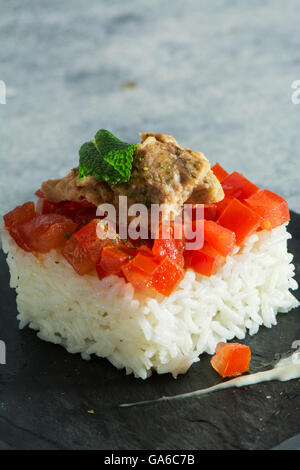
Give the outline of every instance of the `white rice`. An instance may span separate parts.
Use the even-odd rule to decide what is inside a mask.
[[[18,318],[22,329],[26,325],[38,331],[39,338],[64,346],[69,353],[80,353],[84,359],[89,359],[91,354],[107,358],[116,368],[125,368],[127,373],[145,379],[155,370],[160,374],[170,372],[175,376],[187,371],[191,364],[198,361],[202,352],[213,354],[219,341],[244,338],[247,332],[251,335],[256,333],[261,325],[268,327],[276,325],[276,312],[286,312],[300,304],[289,290],[297,289],[291,255],[287,251],[287,240],[290,236],[284,225],[269,232],[260,232],[250,237],[241,249],[236,248],[234,254],[228,257],[225,265],[216,275],[209,278],[196,274],[191,270],[187,271],[184,278],[174,292],[167,298],[157,295],[153,297],[135,292],[132,286],[119,277],[111,276],[99,281],[96,274],[78,276],[58,251],[53,250],[49,253],[38,257],[24,251],[17,246],[6,230],[3,230],[3,250],[8,254],[7,259],[11,275],[10,286],[17,289]]]

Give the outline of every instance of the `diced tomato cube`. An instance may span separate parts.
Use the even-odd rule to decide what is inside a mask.
[[[41,196],[37,203],[37,210],[36,208],[38,214],[44,214],[55,213],[63,215],[73,220],[78,226],[80,228],[87,224],[96,217],[97,207],[85,200],[79,201],[64,201],[56,203],[49,201]]]
[[[153,245],[152,250],[153,255],[161,260],[167,256],[172,259],[178,264],[183,267],[184,263],[184,259],[183,254],[185,246],[184,229],[182,225],[178,226],[178,231],[176,231],[177,224],[175,221],[169,228],[166,234],[163,230],[162,224],[160,226]]]
[[[22,205],[18,206],[14,209],[3,216],[4,221],[5,225],[9,232],[11,236],[15,241],[19,247],[26,251],[30,253],[31,249],[30,247],[24,238],[24,236],[20,233],[19,226],[24,223],[36,217],[36,213],[34,203],[30,201]]]
[[[251,209],[237,199],[233,199],[227,206],[222,213],[217,222],[224,227],[234,232],[236,236],[236,244],[240,245],[244,240],[258,229],[261,223],[261,217]]]
[[[72,220],[76,223],[77,223],[79,229],[86,225],[96,217],[96,213],[97,209],[96,206],[89,205],[91,206],[84,206],[75,211],[75,212],[72,216]]]
[[[152,257],[154,256],[151,247],[150,249],[147,245],[143,245],[138,248],[136,248],[136,252],[135,255],[133,251],[133,253],[131,253],[134,257],[137,253],[141,253],[146,256],[146,255]]]
[[[170,258],[166,257],[159,264],[155,270],[154,270],[148,283],[148,287],[154,289],[158,292],[165,296],[169,296],[184,276],[184,271],[181,266],[180,266]]]
[[[214,222],[217,218],[217,204],[213,203],[209,203],[211,204],[204,204],[204,219],[207,220],[214,220]]]
[[[100,260],[96,265],[96,269],[97,275],[99,279],[100,280],[101,280],[108,276],[110,274],[108,273],[103,269],[102,268],[100,264]]]
[[[248,346],[237,343],[227,343],[221,342],[217,345],[215,354],[210,361],[213,368],[223,377],[230,377],[239,375],[245,372],[249,371],[249,369],[251,358],[251,351]]]
[[[204,221],[204,238],[206,242],[218,251],[221,255],[225,257],[231,253],[235,245],[236,237],[234,232],[220,225],[213,221]]]
[[[132,265],[131,261],[128,262],[128,263],[122,266],[121,270],[128,282],[130,282],[135,289],[137,290],[141,290],[147,287],[147,285],[150,279],[150,275],[149,275]]]
[[[82,244],[79,243],[73,234],[71,238],[67,242],[62,250],[62,254],[71,265],[74,269],[79,275],[84,275],[89,273],[95,268],[95,264],[90,258],[87,251]]]
[[[20,248],[21,248],[25,251],[30,252],[33,250],[31,248],[24,238],[24,237],[20,231],[19,226],[20,225],[12,225],[8,230],[11,236]]]
[[[97,264],[96,269],[99,276],[100,273],[100,279],[104,271],[107,275],[112,274],[119,274],[123,265],[129,261],[132,257],[126,250],[113,246],[107,246],[103,248],[100,260]]]
[[[199,220],[203,219],[208,220],[216,220],[217,216],[217,204],[215,203],[209,203],[205,204],[197,204],[193,206],[192,211],[192,220],[194,221],[198,219]],[[196,212],[198,206],[202,206],[203,210],[203,214],[199,217]]]
[[[229,174],[219,163],[217,163],[210,169],[212,170],[214,174],[221,183]]]
[[[184,268],[187,269],[191,267],[191,261],[194,251],[192,250],[186,250],[184,253]]]
[[[122,267],[122,271],[126,279],[132,284],[134,288],[138,290],[146,288],[151,288],[164,295],[167,296],[172,292],[184,275],[184,270],[172,260],[167,257],[161,260],[156,259],[153,255],[151,258],[148,254],[144,254],[141,252],[129,262]]]
[[[105,236],[105,230],[101,224],[101,219],[93,219],[93,220],[76,232],[74,236],[77,240],[87,251],[91,260],[96,264],[100,258],[102,250],[105,246],[109,246],[113,244],[113,240]],[[98,228],[98,234],[97,231],[97,226]]]
[[[32,251],[35,251],[45,253],[53,249],[59,248],[65,244],[67,240],[76,229],[76,224],[71,220],[59,214],[44,214],[36,217],[18,226],[18,229],[21,235]]]
[[[236,198],[242,201],[261,189],[248,180],[241,174],[237,172],[233,172],[233,173],[226,177],[222,182],[222,186],[224,191],[226,195],[232,198]]]
[[[17,207],[3,216],[4,221],[7,228],[11,228],[13,226],[24,223],[34,218],[36,215],[34,202],[29,201],[31,202],[26,202],[25,204],[17,206]]]
[[[220,201],[215,205],[217,205],[216,221],[218,220],[221,214],[232,200],[234,199],[230,197],[225,195],[225,197]]]
[[[136,267],[150,276],[151,276],[156,269],[159,263],[154,257],[155,256],[149,256],[148,254],[144,254],[141,250],[132,260],[131,262],[132,266]]]
[[[184,264],[183,252],[184,250],[184,242],[179,244],[179,240],[169,239],[155,239],[152,251],[155,256],[161,259],[167,256],[181,266],[185,265]]]
[[[207,243],[205,243],[202,249],[193,251],[190,260],[190,266],[198,273],[209,277],[217,273],[217,272],[222,266],[225,262],[225,258],[211,246]]]
[[[262,228],[270,230],[276,227],[288,222],[290,219],[290,214],[287,201],[280,196],[268,190],[261,190],[248,198],[244,201],[252,210],[261,216],[262,220]]]

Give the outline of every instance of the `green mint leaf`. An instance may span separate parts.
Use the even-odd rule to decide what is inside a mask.
[[[133,155],[136,145],[131,145],[121,141],[117,138],[110,132],[106,130],[102,129],[97,132],[95,139],[95,144],[100,154],[107,163],[108,163],[120,174],[122,181],[126,182],[130,179]]]
[[[87,142],[83,144],[79,151],[79,178],[82,179],[87,176],[92,175],[100,181],[105,181],[112,184],[129,181],[131,173],[133,156],[136,145],[131,145],[121,141],[108,131],[101,128],[97,133],[93,142]]]
[[[94,143],[90,141],[83,144],[79,151],[79,179],[83,179],[88,176],[93,176],[100,181],[105,181],[114,184],[120,181],[120,177],[119,173],[115,171],[113,167],[106,162],[100,155]]]

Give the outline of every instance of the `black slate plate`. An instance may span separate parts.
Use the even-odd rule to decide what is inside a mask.
[[[95,358],[90,361],[83,361],[79,355],[70,355],[63,348],[39,340],[32,329],[19,330],[16,318],[15,292],[9,288],[9,277],[4,255],[0,253],[0,294],[1,304],[0,327],[0,339],[6,342],[6,365],[0,365],[0,448],[29,449],[95,449],[118,450],[148,449],[152,450],[231,449],[271,449],[300,432],[300,391],[299,380],[264,383],[238,389],[228,389],[199,397],[167,402],[162,402],[129,408],[119,408],[120,403],[153,399],[165,395],[172,395],[210,386],[221,381],[209,364],[210,356],[204,355],[199,363],[193,365],[186,375],[173,379],[170,374],[161,376],[156,374],[146,381],[136,379],[116,369],[105,359]],[[268,367],[282,354],[290,352],[293,341],[300,340],[300,308],[285,314],[278,314],[278,325],[271,329],[261,328],[258,334],[245,340],[252,350],[251,373]],[[295,257],[296,277],[300,282],[300,215],[293,213],[289,229],[293,236],[288,247]]]

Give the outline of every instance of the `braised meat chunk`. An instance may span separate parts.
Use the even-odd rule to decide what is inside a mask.
[[[73,169],[66,177],[56,180],[50,180],[43,183],[41,189],[47,199],[54,202],[66,200],[80,200],[84,198],[97,205],[106,202],[118,205],[118,199],[120,195],[128,197],[128,205],[136,203],[142,203],[148,206],[152,204],[166,204],[170,206],[181,206],[186,202],[194,204],[217,202],[224,197],[222,187],[210,168],[210,163],[202,153],[182,148],[172,136],[166,134],[152,133],[141,133],[141,142],[137,146],[133,156],[133,161],[131,177],[127,183],[111,184],[98,180],[92,176],[79,180],[78,175],[78,169]]]
[[[104,202],[113,203],[114,201],[114,193],[107,183],[98,181],[97,179],[92,176],[87,177],[82,180],[78,179],[78,168],[74,168],[68,175],[62,178],[53,180],[49,180],[43,183],[42,182],[41,190],[47,199],[52,202],[71,201],[78,201],[85,199],[94,204],[98,205]]]

